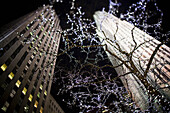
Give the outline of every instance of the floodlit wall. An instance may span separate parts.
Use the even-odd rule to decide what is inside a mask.
[[[120,46],[121,50],[123,50],[128,53],[132,52],[132,51],[135,46],[140,46],[133,52],[133,56],[132,58],[134,62],[136,67],[139,69],[142,74],[146,68],[150,58],[157,45],[161,43],[149,35],[139,29],[135,27],[131,24],[112,15],[105,12],[104,12],[99,11],[94,14],[94,18],[96,22],[97,26],[97,31],[96,31],[99,36],[99,38],[102,43],[107,45],[108,50],[112,52],[118,56],[120,58],[127,61],[127,57],[121,53],[116,47],[115,41]],[[165,96],[166,98],[170,99],[170,91],[168,88],[170,84],[170,74],[169,69],[170,71],[170,67],[169,63],[170,59],[169,52],[170,54],[170,48],[165,45],[162,45],[158,51],[154,58],[147,76],[148,81],[155,87],[159,90],[159,92]],[[142,110],[147,109],[148,105],[148,97],[145,92],[146,92],[146,90],[143,85],[137,77],[137,76],[133,74],[129,74],[125,76],[120,77],[123,82],[125,86],[131,93],[133,98],[137,104]],[[116,68],[114,69],[117,71],[118,75],[122,75],[130,71],[123,65]],[[114,57],[108,52],[106,51],[107,54],[113,66],[118,66],[121,62]]]

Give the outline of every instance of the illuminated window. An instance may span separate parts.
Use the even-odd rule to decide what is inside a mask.
[[[38,92],[37,95],[38,98],[40,98],[40,92]]]
[[[12,72],[7,76],[12,80],[14,76],[13,72]]]
[[[15,85],[19,88],[20,84],[21,84],[20,80],[18,80]]]
[[[5,65],[4,63],[1,67],[2,70],[5,71],[7,67],[6,63]]]
[[[31,93],[28,99],[31,103],[33,97]]]
[[[6,112],[9,105],[10,104],[6,101],[4,105],[1,109]]]
[[[10,97],[13,98],[16,93],[15,89],[14,91],[13,89],[11,93],[10,92]]]
[[[51,73],[49,73],[49,76],[51,76]]]
[[[33,54],[36,55],[36,51],[34,51]]]
[[[43,107],[40,108],[40,113],[43,113]]]
[[[29,109],[29,106],[27,105],[24,107],[24,111],[27,113]]]
[[[24,86],[24,90],[23,88],[22,92],[25,96],[27,91],[27,90]]]
[[[27,25],[26,29],[28,30],[29,28]]]
[[[31,37],[33,34],[31,31],[30,33]]]
[[[34,106],[35,107],[37,108],[38,106],[38,102],[36,100]]]
[[[47,97],[47,91],[45,89],[44,93]]]
[[[42,91],[43,86],[41,83],[40,88]]]
[[[35,48],[38,52],[38,47],[36,47]]]
[[[44,29],[44,27],[42,27],[41,30],[42,32]]]

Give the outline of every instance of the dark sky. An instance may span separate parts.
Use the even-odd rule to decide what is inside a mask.
[[[3,0],[5,1],[1,1],[0,6],[0,27],[1,27],[6,24],[32,11],[33,11],[44,4],[49,4],[49,0]],[[82,6],[83,11],[85,11],[88,18],[91,18],[95,11],[100,10],[104,7],[108,8],[108,1],[110,0],[76,0],[76,6]],[[167,1],[157,0],[158,5],[164,13],[163,23],[163,27],[165,30],[166,31],[170,30],[170,26],[169,5],[168,7],[169,2]],[[65,25],[65,13],[68,12],[69,12],[69,8],[71,5],[71,0],[62,0],[65,2],[61,3],[54,4],[54,8],[56,9],[57,14],[59,14],[62,22],[62,25]],[[121,12],[125,12],[129,5],[139,0],[118,0],[122,5],[121,4],[120,10]]]

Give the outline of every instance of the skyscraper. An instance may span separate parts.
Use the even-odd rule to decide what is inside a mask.
[[[3,32],[0,36],[0,102],[1,112],[16,113],[21,113],[25,112],[34,113],[44,113],[42,112],[49,113],[47,112],[49,105],[51,96],[50,93],[53,76],[54,72],[55,64],[55,60],[57,53],[59,45],[60,38],[60,34],[57,34],[56,31],[61,29],[59,25],[59,20],[57,16],[51,6],[47,5],[37,9],[37,10],[30,13],[22,17],[7,25],[8,29]],[[63,112],[61,108],[58,105],[59,111],[57,112]]]
[[[170,48],[167,46],[163,44],[158,48],[161,43],[157,40],[143,31],[126,21],[118,18],[111,14],[107,13],[103,11],[99,11],[95,13],[94,18],[98,27],[97,32],[102,43],[107,45],[107,49],[111,52],[106,52],[113,66],[117,66],[115,69],[119,75],[123,75],[129,72],[133,72],[134,67],[131,71],[129,67],[127,66],[131,66],[129,58],[130,58],[131,58],[134,63],[134,65],[139,72],[143,76],[137,76],[140,74],[134,73],[130,73],[125,76],[120,77],[122,81],[127,89],[129,91],[132,93],[132,97],[135,101],[138,106],[143,110],[148,109],[148,96],[146,92],[148,92],[154,94],[155,90],[156,89],[162,96],[160,97],[166,97],[164,98],[170,99],[170,92],[169,88],[168,88],[170,84],[169,79],[170,75],[169,72],[170,68],[169,61],[169,56]],[[146,78],[143,77],[148,65],[151,60],[149,60],[153,57],[153,59],[150,65]],[[150,83],[155,88],[151,91],[147,90],[142,86],[146,85],[148,89]],[[126,66],[124,65],[119,65],[123,62],[128,62]],[[146,84],[146,79],[149,83],[149,85],[147,82]],[[154,50],[158,49],[158,51],[157,52]],[[128,53],[130,57],[129,56],[125,53]],[[151,56],[154,55],[155,53],[155,57]],[[112,53],[114,54],[109,54]]]

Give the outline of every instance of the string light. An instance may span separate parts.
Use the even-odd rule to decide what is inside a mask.
[[[122,85],[117,85],[121,81],[112,79],[116,76],[112,73],[106,72],[103,68],[99,68],[102,64],[105,65],[109,64],[109,60],[102,46],[95,31],[96,29],[95,23],[92,20],[84,18],[85,13],[81,11],[81,7],[75,8],[75,0],[73,0],[72,3],[71,10],[75,9],[75,12],[70,14],[66,14],[68,20],[67,24],[71,27],[67,29],[62,31],[56,31],[62,34],[62,43],[61,41],[62,48],[60,48],[60,52],[65,54],[63,56],[59,56],[57,61],[56,68],[57,72],[56,73],[55,82],[58,87],[58,91],[56,94],[63,97],[62,101],[63,101],[70,107],[79,109],[79,112],[94,112],[92,111],[99,112],[101,111],[106,112],[123,112],[123,108],[126,107],[128,111],[135,112],[140,112],[140,110],[135,104],[130,97],[130,96]],[[156,34],[159,34],[161,29],[162,19],[163,14],[161,10],[159,10],[156,3],[152,3],[155,7],[155,11],[159,16],[157,23],[151,24],[147,23],[148,18],[152,18],[153,14],[149,11],[147,12],[148,3],[150,3],[150,0],[141,0],[135,4],[132,4],[126,14],[121,14],[119,18],[124,19],[147,32],[149,28],[154,28]],[[110,6],[109,4],[109,9],[108,13],[116,15],[118,14],[118,7],[122,4],[109,0]],[[150,107],[147,111],[155,106],[152,104],[153,98],[148,98]],[[157,97],[156,101],[159,103],[159,99],[162,97]],[[63,66],[64,63],[68,63],[68,65],[64,67]],[[104,61],[107,64],[103,64]],[[96,46],[100,44],[101,46]],[[163,109],[167,109],[166,107]]]

